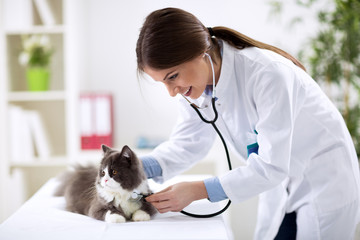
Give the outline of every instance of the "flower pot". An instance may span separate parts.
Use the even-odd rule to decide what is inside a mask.
[[[49,74],[49,70],[46,68],[38,67],[34,67],[32,68],[28,68],[26,72],[28,87],[29,91],[48,91],[50,72]]]

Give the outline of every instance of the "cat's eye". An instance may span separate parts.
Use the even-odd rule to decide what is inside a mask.
[[[101,174],[102,177],[105,176],[105,171],[102,171]]]
[[[116,175],[118,172],[115,170],[113,170],[112,173],[114,175]]]

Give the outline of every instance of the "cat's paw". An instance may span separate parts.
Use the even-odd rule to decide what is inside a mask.
[[[105,216],[105,222],[112,223],[125,223],[126,221],[125,217],[121,215],[115,213],[113,214],[109,211],[108,211]]]
[[[135,221],[149,221],[150,219],[150,215],[142,210],[137,210],[132,216],[132,220]]]

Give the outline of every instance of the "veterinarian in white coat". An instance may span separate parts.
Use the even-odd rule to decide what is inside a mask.
[[[246,36],[243,40],[247,45],[242,49],[237,49],[230,45],[223,28],[203,29],[206,34],[212,35],[211,42],[215,43],[219,50],[218,58],[212,52],[213,47],[208,51],[217,65],[216,104],[219,115],[216,124],[233,152],[238,154],[244,159],[246,164],[222,175],[197,184],[187,183],[180,184],[147,198],[161,212],[180,210],[194,200],[207,197],[211,201],[217,201],[228,198],[235,204],[260,194],[256,239],[275,239],[288,238],[279,229],[287,214],[295,213],[296,228],[295,239],[353,239],[356,224],[359,220],[359,202],[360,186],[358,161],[352,140],[341,115],[315,82],[293,59],[282,56],[258,42],[253,43]],[[156,180],[164,181],[188,169],[207,154],[217,135],[210,125],[203,123],[187,101],[180,99],[180,118],[169,140],[159,146],[148,156],[143,158],[144,168],[148,175]],[[140,60],[145,58],[141,46],[150,39],[143,36],[150,28],[152,21],[162,27],[173,15],[172,24],[180,17],[189,18],[188,14],[178,9],[164,9],[153,13],[146,20],[139,38],[137,49],[139,69],[144,71],[157,81],[163,81],[171,95],[182,94],[188,95],[200,107],[211,106],[211,96],[207,94],[210,83],[201,95],[197,96],[196,82],[189,86],[180,81],[194,65],[194,71],[200,71],[204,65],[207,78],[211,78],[211,70],[209,59],[203,57],[170,67],[156,67],[149,63],[143,64]],[[202,110],[205,119],[212,119],[214,114],[211,107]],[[247,146],[258,143],[258,150],[248,155]],[[193,192],[199,193],[206,188],[206,195],[194,196]],[[169,37],[170,33],[165,36],[171,44],[175,44]],[[166,32],[156,32],[157,38]],[[162,45],[166,54],[171,53]],[[162,77],[167,71],[171,74]]]

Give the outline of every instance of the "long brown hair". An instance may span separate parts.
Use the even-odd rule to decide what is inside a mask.
[[[191,60],[207,51],[208,51],[214,60],[219,51],[219,47],[217,43],[217,39],[223,40],[238,49],[243,49],[247,47],[256,47],[273,51],[291,60],[296,65],[305,70],[305,67],[296,59],[286,52],[278,48],[255,40],[232,29],[224,27],[212,27],[212,37],[207,29],[193,14],[177,8],[164,8],[153,12],[147,17],[141,29],[137,43],[136,51],[137,57],[138,71],[142,72],[146,66],[155,69],[165,69],[173,67]]]

